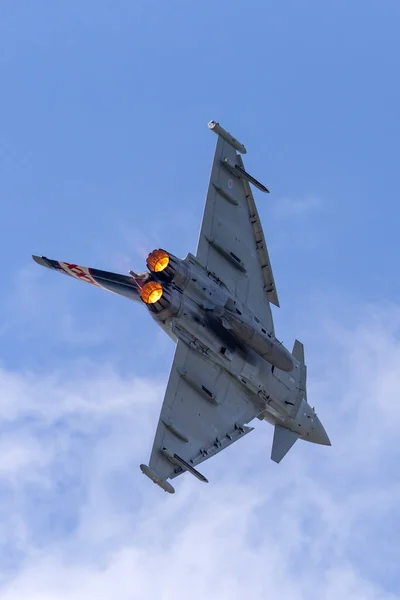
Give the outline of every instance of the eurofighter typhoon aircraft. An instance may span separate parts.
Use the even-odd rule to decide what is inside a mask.
[[[280,306],[265,240],[250,184],[265,193],[269,190],[245,170],[241,155],[246,153],[246,148],[216,122],[211,121],[208,126],[218,137],[196,255],[180,259],[164,249],[152,250],[146,261],[148,271],[138,274],[130,270],[128,276],[35,256],[34,260],[39,264],[141,303],[155,321],[177,344],[149,463],[140,465],[141,471],[168,493],[175,493],[169,480],[187,472],[203,482],[208,480],[197,468],[202,463],[254,430],[247,425],[255,418],[271,423],[274,427],[271,457],[278,464],[298,439],[329,446],[330,441],[313,408],[307,403],[306,386],[306,372],[303,344],[296,340],[291,353],[275,337],[270,304]]]

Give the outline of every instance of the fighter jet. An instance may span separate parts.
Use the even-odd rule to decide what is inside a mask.
[[[34,260],[41,265],[141,303],[153,319],[177,344],[149,462],[140,466],[143,473],[166,492],[174,493],[174,488],[169,481],[186,472],[203,482],[209,481],[198,469],[199,465],[254,430],[248,424],[256,418],[274,425],[271,459],[278,464],[298,439],[329,446],[330,440],[314,410],[307,402],[305,361],[303,344],[296,339],[291,353],[275,336],[270,304],[280,307],[265,239],[250,184],[265,194],[269,190],[245,170],[241,155],[246,153],[246,148],[214,120],[207,125],[218,136],[196,255],[189,253],[183,260],[164,249],[155,249],[148,255],[146,272],[123,275],[35,256]]]

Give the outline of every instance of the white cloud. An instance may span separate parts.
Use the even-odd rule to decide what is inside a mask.
[[[22,438],[10,439],[4,439],[0,441],[0,473],[8,473],[14,475],[22,470],[29,468],[33,464],[44,464],[46,461],[46,456],[40,444],[37,440],[33,440],[26,436]]]
[[[391,331],[392,319],[375,317],[373,329],[369,317],[351,328],[321,330],[325,355],[310,382],[309,395],[321,395],[314,401],[334,443],[331,449],[298,443],[278,467],[269,460],[272,429],[257,421],[257,431],[202,467],[212,483],[204,485],[186,475],[176,480],[177,493],[170,497],[140,474],[138,466],[149,454],[165,383],[125,377],[109,367],[83,363],[65,365],[63,371],[47,375],[0,372],[3,454],[0,473],[0,498],[1,517],[0,560],[5,551],[17,556],[11,569],[3,571],[3,600],[78,600],[89,597],[104,598],[177,599],[213,597],[234,599],[249,596],[256,598],[391,600],[398,596],[400,581],[396,581],[398,545],[386,527],[399,516],[400,490],[395,471],[400,453],[391,416],[399,413],[394,403],[400,392],[400,380],[397,375],[400,344]]]

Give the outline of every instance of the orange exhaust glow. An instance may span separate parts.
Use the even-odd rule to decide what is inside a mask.
[[[160,283],[152,281],[150,281],[141,288],[139,292],[141,299],[147,304],[153,304],[157,302],[161,297],[163,293],[163,289]]]
[[[163,250],[159,249],[150,253],[147,259],[147,266],[151,272],[160,272],[164,270],[168,266],[169,262],[169,257],[168,253]]]

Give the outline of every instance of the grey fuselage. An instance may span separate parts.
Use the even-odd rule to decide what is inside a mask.
[[[216,363],[231,374],[240,384],[259,411],[258,418],[274,425],[278,424],[294,432],[303,440],[321,444],[327,444],[327,435],[313,408],[307,403],[305,389],[306,369],[274,336],[247,307],[238,302],[234,294],[222,281],[206,270],[190,254],[183,260],[175,259],[179,266],[177,275],[172,281],[162,284],[168,302],[146,305],[151,315],[159,325],[175,342],[179,339],[202,354],[204,358]]]

